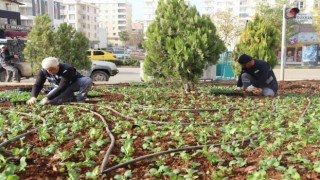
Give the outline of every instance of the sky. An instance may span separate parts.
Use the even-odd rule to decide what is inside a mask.
[[[142,21],[143,19],[144,10],[143,12],[144,2],[144,0],[129,0],[129,1],[132,5],[132,20],[133,22],[138,21]],[[196,6],[198,11],[199,11],[201,15],[203,11],[203,4],[202,0],[190,0],[191,4]]]

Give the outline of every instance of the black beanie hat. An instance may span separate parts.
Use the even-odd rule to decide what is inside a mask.
[[[239,57],[238,62],[238,63],[243,64],[241,65],[248,63],[251,59],[252,61],[252,57],[246,54],[243,54]]]

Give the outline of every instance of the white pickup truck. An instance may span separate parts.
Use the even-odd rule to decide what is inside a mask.
[[[108,81],[110,77],[111,76],[115,76],[119,71],[114,63],[106,61],[103,61],[91,60],[92,62],[91,70],[89,71],[81,71],[82,74],[86,76],[90,76],[91,77],[93,81]],[[27,62],[15,62],[14,65],[18,68],[19,72],[20,78],[28,78],[33,77],[32,68],[31,69],[31,64]],[[6,72],[4,68],[0,67],[0,82],[4,82],[7,76]]]

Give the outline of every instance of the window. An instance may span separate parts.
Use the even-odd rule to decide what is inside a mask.
[[[0,18],[0,24],[8,24],[7,19],[8,18]]]
[[[314,1],[314,6],[315,8],[319,8],[319,4],[317,0]]]
[[[74,20],[75,18],[75,14],[69,14],[69,18],[70,20]]]
[[[304,7],[304,2],[303,1],[299,1],[297,2],[297,6],[299,9],[303,9]]]
[[[10,24],[13,25],[17,25],[17,19],[9,19]]]
[[[75,6],[73,5],[69,5],[69,9],[70,11],[74,11],[75,10]]]
[[[105,54],[101,51],[94,51],[94,55],[103,55]]]

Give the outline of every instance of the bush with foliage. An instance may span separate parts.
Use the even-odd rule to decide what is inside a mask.
[[[279,47],[280,35],[276,28],[275,28],[257,15],[256,14],[253,21],[249,21],[240,38],[240,42],[236,46],[235,50],[233,51],[232,58],[235,62],[233,65],[233,70],[235,74],[239,75],[241,70],[241,66],[237,62],[238,57],[243,53],[247,54],[251,56],[255,59],[260,59],[265,61],[269,63],[272,68],[277,64],[277,53],[276,51]]]
[[[160,0],[157,7],[155,20],[149,25],[146,34],[147,39],[143,45],[147,52],[144,62],[144,70],[145,76],[151,76],[154,80],[161,81],[181,82],[184,86],[185,93],[195,91],[194,83],[198,82],[202,75],[205,65],[209,62],[215,64],[219,59],[219,54],[226,49],[224,44],[217,34],[215,25],[212,22],[208,16],[200,16],[195,7],[194,6],[190,7],[182,0]]]

